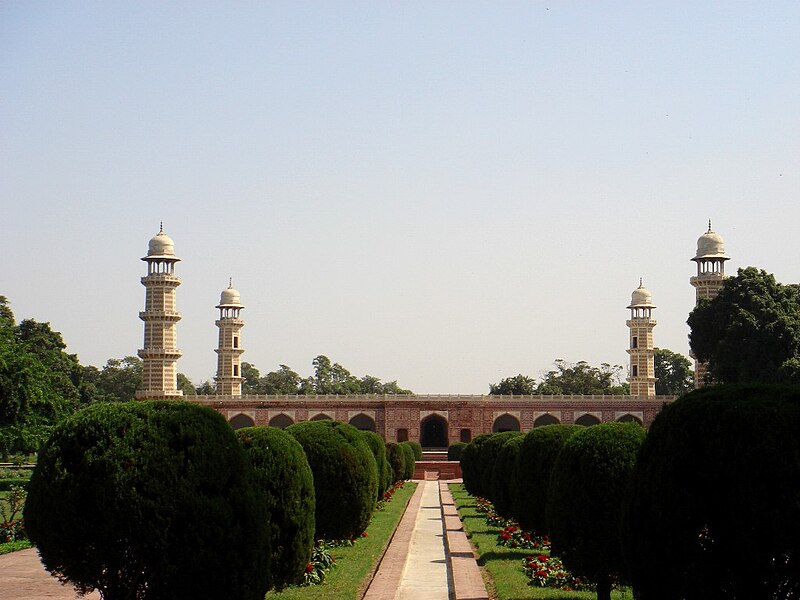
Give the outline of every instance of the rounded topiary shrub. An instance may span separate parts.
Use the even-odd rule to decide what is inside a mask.
[[[472,495],[477,497],[485,495],[482,489],[480,478],[479,461],[480,450],[481,446],[495,434],[489,433],[477,435],[467,446],[462,453],[460,461],[462,473],[462,478],[465,489]]]
[[[491,476],[491,491],[490,495],[496,511],[499,515],[508,518],[516,518],[511,492],[515,473],[517,454],[524,438],[524,434],[518,433],[518,435],[508,437],[501,447]]]
[[[511,492],[514,505],[513,511],[516,515],[522,528],[541,535],[549,532],[546,510],[553,466],[564,443],[572,435],[581,430],[581,426],[556,424],[537,427],[526,433],[518,452]]]
[[[404,453],[405,462],[404,463],[405,467],[404,472],[403,479],[408,480],[412,479],[414,474],[415,466],[416,461],[413,448],[409,442],[400,442],[398,445]]]
[[[386,445],[382,437],[376,433],[371,431],[361,431],[375,459],[378,471],[378,483],[377,500],[382,499],[389,486],[391,485],[391,468],[389,465],[386,454]]]
[[[414,456],[416,461],[420,461],[422,458],[422,446],[417,440],[411,440],[407,442],[413,448]]]
[[[625,538],[634,588],[643,600],[742,598],[797,598],[800,593],[800,392],[798,386],[738,385],[710,387],[694,391],[664,408],[654,420],[639,456],[632,480],[630,504],[625,517]]]
[[[246,455],[225,419],[214,410],[178,401],[93,404],[61,422],[39,452],[37,466],[31,478],[24,513],[27,530],[48,570],[82,592],[97,589],[106,600],[137,598],[142,599],[227,598],[262,600],[268,587],[270,547],[266,511],[253,483],[253,473]]]
[[[449,446],[448,451],[448,461],[460,461],[463,450],[467,447],[468,444],[464,442],[455,442]]]
[[[610,600],[612,583],[626,577],[621,538],[622,513],[637,455],[647,432],[637,423],[621,423],[611,422],[588,427],[569,437],[564,444],[554,466],[547,510],[553,554],[560,556],[566,568],[574,573],[586,576],[597,585],[597,600]],[[674,561],[679,561],[681,557],[673,557]]]
[[[376,503],[377,495],[377,466],[374,457],[361,432],[351,425],[331,420],[299,422],[284,430],[296,438],[304,449],[313,474],[316,502],[316,538],[333,540],[354,539],[362,533],[368,524]]]
[[[387,459],[392,470],[393,482],[401,481],[405,478],[406,466],[406,454],[399,444],[392,442],[386,444]]]
[[[254,470],[255,480],[267,508],[267,518],[271,531],[272,546],[270,587],[279,589],[300,582],[311,555],[314,543],[315,521],[315,500],[313,476],[302,446],[290,435],[281,429],[268,427],[249,427],[237,430],[237,437],[249,457]]]
[[[496,461],[500,451],[505,442],[514,437],[518,437],[522,435],[520,432],[512,431],[495,433],[481,445],[478,458],[478,468],[480,480],[480,487],[484,496],[494,503],[492,484],[492,475],[496,465]]]

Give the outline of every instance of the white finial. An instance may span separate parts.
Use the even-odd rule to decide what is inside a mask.
[[[160,221],[160,229],[159,233],[163,233],[163,221]]]
[[[712,231],[712,223],[710,218],[709,220],[708,229],[708,233],[711,233]]]
[[[229,289],[232,289],[232,277],[229,277]]]

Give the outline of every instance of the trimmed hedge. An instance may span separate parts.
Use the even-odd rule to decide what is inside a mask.
[[[495,433],[481,445],[478,457],[478,466],[480,481],[480,487],[485,497],[494,503],[492,484],[492,474],[495,468],[497,458],[502,447],[509,439],[523,435],[521,432],[513,431]]]
[[[212,409],[179,401],[138,402],[91,405],[59,423],[39,452],[38,463],[30,481],[24,515],[27,531],[48,571],[85,592],[96,588],[106,600],[135,598],[165,600],[189,598],[229,598],[261,600],[268,589],[270,545],[265,508],[259,498],[247,456],[224,418]]]
[[[542,535],[549,532],[546,510],[552,472],[557,456],[566,440],[571,436],[581,430],[581,426],[575,425],[554,424],[532,428],[524,437],[517,456],[511,493],[514,505],[513,511],[516,515],[523,529]]]
[[[800,392],[800,386],[732,385],[711,387],[692,392],[661,410],[652,424],[634,472],[630,504],[625,517],[625,536],[634,588],[643,600],[719,598],[796,598],[800,589]]]
[[[455,442],[449,446],[448,451],[448,461],[460,461],[461,456],[463,452],[464,448],[466,448],[468,444],[464,442]]]
[[[27,489],[28,484],[30,480],[29,478],[7,478],[5,479],[0,479],[0,491],[8,491],[14,486],[19,486]]]
[[[480,478],[479,459],[481,446],[495,434],[491,433],[477,435],[467,446],[462,453],[460,461],[462,472],[462,479],[466,490],[473,496],[477,497],[485,495],[482,489]]]
[[[383,499],[384,494],[392,484],[391,480],[391,468],[388,462],[386,452],[386,445],[382,437],[375,432],[364,430],[362,433],[375,458],[378,471],[378,483],[377,500]]]
[[[412,479],[414,474],[416,459],[415,461],[414,449],[410,442],[400,442],[398,445],[404,453],[405,462],[405,466],[403,479],[408,480]]]
[[[398,443],[390,442],[386,444],[387,461],[389,462],[392,471],[393,483],[401,481],[405,478],[406,466],[406,452],[400,447]]]
[[[566,440],[556,460],[553,471],[547,510],[553,554],[560,556],[566,568],[587,577],[597,584],[597,600],[610,600],[612,582],[626,577],[621,537],[622,513],[637,455],[647,433],[638,423],[621,423],[611,422],[584,428]],[[675,556],[672,564],[673,570],[682,570],[681,559]]]
[[[420,442],[414,440],[410,440],[407,442],[412,448],[414,453],[415,461],[420,461],[422,458],[422,447]]]
[[[501,447],[494,468],[491,473],[490,490],[490,497],[497,513],[506,518],[516,518],[512,496],[512,487],[514,480],[517,455],[525,435],[517,431],[518,435],[508,437]]]
[[[333,540],[353,539],[361,535],[368,524],[377,500],[378,474],[376,461],[362,433],[352,425],[330,420],[306,421],[291,425],[285,431],[295,437],[305,451],[313,475],[316,500],[316,529],[315,538]]]
[[[267,508],[267,517],[272,539],[271,569],[270,588],[280,589],[288,585],[300,583],[314,545],[315,519],[315,498],[312,472],[302,446],[290,435],[281,429],[268,427],[250,427],[237,430],[236,434],[242,446],[247,453],[254,468],[255,480]]]

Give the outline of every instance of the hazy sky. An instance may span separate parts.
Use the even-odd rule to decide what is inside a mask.
[[[0,294],[8,296],[17,317],[51,322],[83,363],[99,365],[141,349],[145,264],[139,260],[162,219],[179,255],[179,368],[196,383],[214,376],[218,296],[231,275],[244,303],[243,358],[267,373],[283,363],[308,376],[313,356],[324,353],[359,376],[369,373],[421,393],[486,393],[490,383],[521,372],[538,377],[558,358],[627,364],[627,306],[641,276],[654,295],[657,345],[688,354],[686,317],[694,302],[692,255],[709,218],[726,241],[730,270],[754,264],[791,283],[800,277],[800,2],[779,2],[241,2],[42,2],[4,0],[0,5]]]

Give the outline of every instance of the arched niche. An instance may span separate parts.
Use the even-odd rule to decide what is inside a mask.
[[[271,418],[269,422],[269,426],[278,428],[283,429],[293,424],[294,422],[292,418],[287,415],[283,414],[279,414]]]
[[[544,426],[547,425],[560,424],[560,420],[554,416],[550,414],[543,414],[538,417],[534,422],[534,427]]]
[[[521,430],[519,420],[514,416],[506,413],[498,417],[494,422],[492,428],[492,432],[519,431]]]
[[[311,418],[310,420],[312,421],[329,420],[333,420],[331,416],[327,416],[329,415],[323,413],[319,413]]]
[[[246,427],[252,427],[256,425],[253,418],[245,414],[238,414],[228,421],[229,423],[234,430],[237,430]]]
[[[408,441],[409,439],[409,433],[407,428],[399,428],[397,431],[397,441],[400,442]]]
[[[574,421],[576,425],[587,426],[591,426],[596,425],[601,423],[600,419],[596,415],[588,414],[584,414]]]
[[[629,413],[618,417],[617,422],[625,423],[632,422],[637,424],[642,425],[642,420],[638,417]]]
[[[355,427],[360,430],[376,432],[375,421],[369,416],[365,414],[361,413],[350,419],[349,423]]]
[[[448,445],[448,424],[445,418],[437,414],[432,414],[422,419],[420,427],[420,444],[426,448],[446,448]]]

